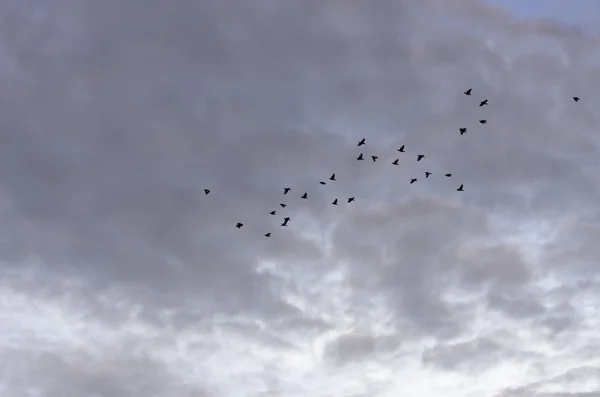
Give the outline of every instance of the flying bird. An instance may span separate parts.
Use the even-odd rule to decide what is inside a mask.
[[[426,179],[427,178],[431,175],[431,172],[425,172]]]
[[[291,189],[286,187],[285,189],[284,187],[284,194],[287,194]]]
[[[240,229],[243,225],[243,223],[237,223],[236,226],[236,228]]]
[[[581,99],[578,97],[573,97],[573,99],[576,103],[577,102]]]
[[[488,99],[484,99],[486,100],[480,102],[479,107],[481,107],[485,105],[487,105],[488,101]]]
[[[332,203],[332,205],[338,205],[338,200],[336,197]]]
[[[305,193],[300,197],[303,199],[307,199],[307,193]]]
[[[446,177],[450,177],[453,175],[450,173],[446,173],[445,175]]]
[[[363,156],[363,152],[362,154],[361,152],[357,158],[358,161],[363,160],[364,160]]]
[[[472,89],[470,87],[468,90],[463,93],[466,95],[471,95],[471,93]]]
[[[335,181],[336,180],[335,176],[335,172],[334,175],[333,173],[329,179],[332,181]]]
[[[204,194],[207,195],[211,192],[210,191],[209,189],[204,189]]]
[[[365,138],[363,138],[363,139],[359,141],[357,146],[360,146],[365,145]]]
[[[395,159],[397,160],[394,160],[392,164],[395,165],[399,165],[399,159]]]
[[[482,124],[486,124],[487,122],[487,120],[483,119],[485,120],[479,120],[479,123]]]
[[[285,217],[284,220],[284,222],[280,225],[283,226],[288,226],[287,224],[290,220],[290,218],[289,217]]]
[[[272,211],[271,210],[270,215],[276,215],[276,211]]]
[[[371,157],[374,163],[375,161],[376,163],[376,161],[378,158],[378,156],[371,156]]]
[[[282,203],[279,205],[283,208],[287,207],[285,206],[287,205]]]
[[[461,184],[457,189],[457,191],[464,191],[463,186],[463,184]]]
[[[399,152],[403,152],[404,154],[405,150],[405,145],[403,145],[398,149],[396,150]]]
[[[410,180],[410,184],[411,184],[415,183],[418,179],[417,178],[413,178]]]
[[[263,235],[268,238],[271,237],[271,233],[270,232],[265,234]]]
[[[354,197],[350,197],[349,199],[348,197],[347,203],[349,203],[355,201],[355,198]]]
[[[459,128],[460,134],[460,135],[464,135],[467,131],[467,128]]]
[[[318,182],[322,185],[326,185],[326,182],[322,181]]]
[[[417,160],[418,161],[419,161],[425,157],[423,154],[419,154]]]

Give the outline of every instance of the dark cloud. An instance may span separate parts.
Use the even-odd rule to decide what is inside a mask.
[[[595,352],[598,314],[591,303],[597,300],[598,141],[598,36],[551,20],[516,19],[505,11],[478,0],[363,1],[178,1],[54,1],[26,0],[0,3],[0,223],[1,322],[10,326],[0,334],[0,362],[17,362],[0,382],[9,395],[24,395],[28,387],[43,394],[152,395],[384,395],[402,390],[417,394],[523,395],[574,392],[559,371],[599,367]],[[338,181],[318,185],[335,171]],[[279,226],[284,216],[292,217],[288,229]],[[446,371],[456,372],[462,380],[448,380]],[[473,97],[461,94],[470,86]],[[364,136],[367,146],[355,146]],[[361,151],[367,161],[355,161]],[[476,106],[487,97],[489,106]],[[594,385],[578,393],[592,393]]]

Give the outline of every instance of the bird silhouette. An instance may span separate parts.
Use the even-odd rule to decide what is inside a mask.
[[[349,203],[355,201],[355,198],[354,197],[350,197],[349,199],[348,197],[347,203]]]
[[[328,178],[332,181],[335,181],[336,179],[335,174],[336,173],[332,174],[330,178]]]
[[[446,177],[450,177],[453,175],[450,173],[446,173],[445,175]]]
[[[285,189],[284,187],[284,195],[288,193],[291,189],[286,187]]]
[[[279,205],[283,208],[284,208],[288,205],[282,203]]]
[[[396,150],[399,152],[403,152],[404,154],[405,150],[405,145],[403,145],[398,149]]]
[[[237,223],[236,226],[236,228],[240,229],[243,225],[243,223]]]
[[[204,194],[207,195],[211,192],[210,191],[209,189],[204,189]]]
[[[318,182],[322,185],[326,185],[326,182],[322,181]]]
[[[426,179],[427,178],[431,175],[431,172],[425,172]]]
[[[271,237],[271,233],[270,232],[265,234],[263,235],[268,238]]]
[[[457,191],[464,191],[463,184],[461,184],[457,189]]]
[[[395,165],[399,165],[399,159],[397,159],[393,161],[392,164]]]
[[[422,160],[425,156],[423,154],[419,154],[417,158],[417,162],[418,161]]]
[[[459,128],[460,134],[461,135],[465,134],[467,132],[467,128]]]
[[[581,99],[578,97],[573,97],[573,99],[576,103],[577,102]]]
[[[486,100],[480,102],[479,107],[481,107],[485,105],[487,105],[488,101],[488,99],[484,99]]]
[[[358,161],[364,160],[363,156],[363,152],[362,154],[361,152],[357,158]]]
[[[471,95],[471,93],[472,89],[470,87],[468,90],[463,93],[466,95]]]
[[[307,193],[305,193],[300,197],[303,199],[307,199]]]
[[[276,211],[272,211],[271,210],[270,215],[276,215]]]
[[[360,146],[365,145],[365,138],[363,138],[363,139],[359,141],[357,146]]]
[[[378,156],[371,156],[371,157],[374,163],[375,161],[376,163],[376,161],[378,158]]]
[[[332,203],[332,205],[338,205],[338,200],[336,197]]]
[[[482,124],[486,124],[487,122],[487,120],[483,119],[484,120],[479,120],[479,123]]]
[[[287,224],[290,220],[290,218],[289,217],[285,217],[284,220],[284,222],[280,225],[283,226],[288,226]]]
[[[418,179],[417,178],[413,178],[410,180],[410,184],[411,184],[415,183]]]

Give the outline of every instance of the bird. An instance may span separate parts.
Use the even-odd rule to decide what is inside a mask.
[[[574,98],[573,96],[573,99],[576,103],[577,102],[581,99],[580,98],[575,96]]]
[[[419,161],[425,157],[423,154],[419,154],[417,160],[418,161]]]
[[[486,124],[487,122],[487,120],[483,119],[484,120],[479,120],[479,123],[482,124]]]
[[[236,225],[236,228],[240,229],[243,225],[243,223],[239,223],[239,221]]]
[[[405,145],[403,145],[398,149],[396,150],[399,152],[403,152],[404,154],[405,150]]]
[[[361,152],[357,158],[358,161],[364,160],[363,156],[363,152],[362,154]]]
[[[333,173],[329,179],[332,181],[335,181],[336,180],[335,176],[335,172],[334,175]]]
[[[285,206],[287,205],[282,203],[279,205],[283,208],[287,207]]]
[[[276,215],[276,211],[272,211],[271,210],[270,215]]]
[[[457,191],[464,191],[463,186],[463,184],[461,184],[457,189]]]
[[[211,192],[210,191],[209,189],[204,189],[204,194],[207,195]]]
[[[291,189],[286,187],[285,189],[284,187],[284,195],[288,193]]]
[[[270,232],[265,234],[263,235],[268,238],[271,237],[271,233]]]
[[[460,134],[461,135],[465,134],[467,132],[467,128],[459,128]]]
[[[446,177],[450,177],[453,175],[450,173],[446,173],[445,175]]]
[[[410,184],[411,184],[415,183],[418,179],[417,178],[413,178],[410,180]]]
[[[471,90],[473,89],[469,88],[468,90],[463,93],[466,95],[471,95]]]
[[[303,199],[307,199],[307,193],[305,193],[300,197]]]
[[[281,225],[282,226],[287,226],[287,224],[290,220],[290,218],[288,217],[286,217],[285,216],[284,221]]]
[[[431,172],[425,172],[426,179],[427,178],[431,175]]]
[[[354,197],[350,197],[349,199],[348,197],[347,203],[349,203],[355,201],[355,198]]]
[[[357,146],[361,146],[366,144],[365,142],[365,138],[363,138],[363,139],[359,141]]]
[[[338,200],[336,197],[332,203],[332,205],[338,205]]]
[[[318,182],[322,185],[326,185],[326,182],[322,181]]]
[[[399,165],[399,159],[395,159],[397,160],[394,160],[392,164],[395,165]]]
[[[376,163],[376,161],[378,158],[378,156],[371,156],[371,157],[374,163],[375,161]]]
[[[479,107],[481,107],[485,105],[487,105],[488,101],[488,99],[484,99],[486,100],[480,102]]]

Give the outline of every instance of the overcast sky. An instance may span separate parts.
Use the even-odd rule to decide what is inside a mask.
[[[84,397],[389,397],[393,396],[446,397],[600,397],[600,132],[600,40],[584,28],[600,13],[600,4],[591,1],[584,21],[532,20],[523,7],[504,12],[501,1],[459,0],[177,0],[1,0],[0,5],[0,392],[1,396]],[[287,228],[278,226],[286,215],[292,218]],[[355,161],[361,151],[368,160]],[[335,171],[338,181],[326,180]]]
[[[574,1],[564,0],[486,0],[484,1],[491,4],[498,5],[509,10],[513,15],[519,18],[546,18],[553,19],[571,26],[596,33],[600,33],[598,21],[600,20],[600,7],[597,0],[578,0]]]

